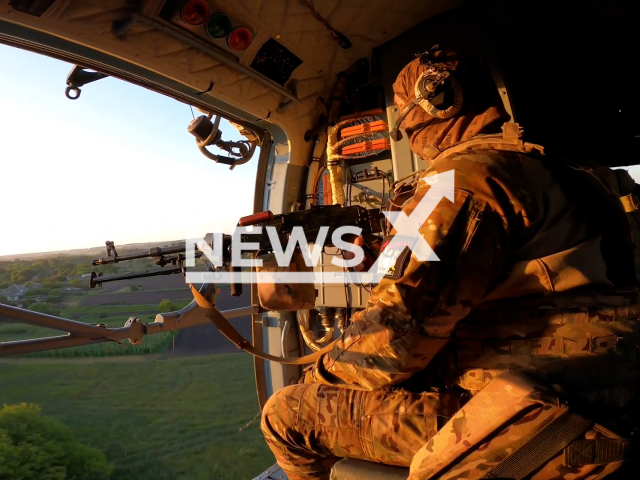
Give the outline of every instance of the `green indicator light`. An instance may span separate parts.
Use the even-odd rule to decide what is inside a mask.
[[[232,28],[231,20],[227,15],[221,14],[212,15],[206,25],[206,30],[208,34],[212,37],[217,39],[226,37],[228,35]]]

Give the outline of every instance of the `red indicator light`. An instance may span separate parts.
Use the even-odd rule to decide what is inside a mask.
[[[227,42],[230,48],[234,50],[245,50],[251,44],[252,38],[251,32],[246,28],[242,27],[238,27],[231,31],[228,37]]]
[[[189,0],[182,8],[181,13],[181,17],[184,22],[190,25],[202,25],[206,21],[210,14],[210,8],[207,2],[203,0]]]
[[[212,37],[217,39],[226,37],[232,29],[232,25],[231,21],[229,17],[223,14],[218,14],[211,16],[205,28],[208,34]]]

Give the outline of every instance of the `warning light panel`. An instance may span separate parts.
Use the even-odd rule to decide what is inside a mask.
[[[214,45],[221,48],[239,58],[252,43],[255,33],[243,18],[232,16],[218,10],[214,7],[212,2],[205,0],[189,0],[185,2],[168,1],[160,12],[160,17]]]

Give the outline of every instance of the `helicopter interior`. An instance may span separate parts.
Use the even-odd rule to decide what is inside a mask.
[[[324,160],[328,126],[338,123],[353,129],[355,140],[342,148],[342,204],[378,210],[388,201],[393,182],[429,166],[425,160],[412,153],[406,138],[395,140],[388,135],[400,113],[394,104],[392,85],[402,67],[435,44],[482,58],[490,68],[502,100],[513,121],[522,125],[527,140],[544,145],[549,153],[590,159],[615,168],[640,164],[640,95],[635,87],[634,62],[639,46],[635,33],[640,7],[633,2],[596,0],[524,1],[516,4],[503,0],[350,1],[268,0],[0,0],[0,42],[77,64],[67,80],[60,78],[61,90],[68,88],[68,96],[77,98],[102,76],[114,76],[166,95],[204,111],[199,124],[190,126],[198,148],[208,158],[241,175],[244,162],[258,162],[253,214],[269,210],[277,215],[335,203]],[[245,288],[244,295],[251,295],[252,345],[272,355],[290,357],[312,353],[327,345],[345,329],[351,314],[366,306],[371,287],[315,284],[314,308],[296,312],[258,308],[257,288]],[[275,390],[300,381],[301,367],[255,359],[256,391],[261,407]],[[350,460],[339,462],[332,474],[334,480],[407,478],[407,469]],[[158,315],[155,328],[183,328],[208,321],[195,303],[182,311]],[[216,135],[220,116],[236,124],[247,140],[233,145]],[[318,269],[329,269],[337,250],[324,250]],[[256,478],[264,480],[286,478],[276,465]],[[227,148],[224,155],[213,154],[207,149],[215,144]],[[178,315],[191,319],[176,327]],[[26,345],[24,352],[43,347]]]

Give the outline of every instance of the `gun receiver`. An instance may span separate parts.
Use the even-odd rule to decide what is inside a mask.
[[[239,221],[239,226],[259,225],[265,227],[275,227],[281,245],[286,245],[294,227],[302,227],[308,242],[316,239],[321,227],[328,227],[325,245],[331,245],[331,236],[336,229],[346,226],[354,226],[362,229],[362,235],[376,234],[384,232],[384,226],[385,218],[379,209],[368,210],[360,206],[353,206],[345,207],[338,205],[331,205],[327,206],[314,206],[307,210],[275,215],[270,212],[263,212],[243,218]],[[259,233],[248,233],[241,236],[243,242],[258,242],[260,250],[271,250],[271,241],[265,228]]]

